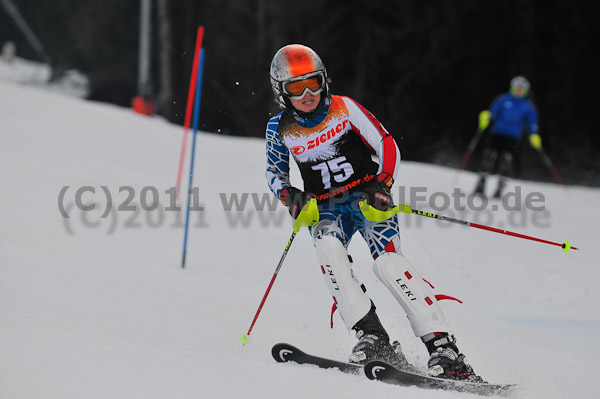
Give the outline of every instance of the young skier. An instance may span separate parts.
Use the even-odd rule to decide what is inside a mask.
[[[385,210],[392,206],[391,190],[400,162],[400,152],[394,139],[371,113],[349,97],[332,95],[329,90],[329,79],[323,62],[311,48],[293,43],[278,50],[271,63],[270,78],[276,101],[282,112],[270,119],[266,127],[267,178],[270,189],[289,209],[294,220],[308,200],[316,198],[319,205],[319,222],[310,228],[322,274],[339,313],[349,331],[354,331],[358,340],[350,356],[350,362],[363,363],[375,359],[385,360],[410,369],[398,345],[392,346],[389,336],[377,316],[376,309],[365,288],[352,273],[352,260],[347,251],[347,247],[354,233],[359,232],[367,243],[374,261],[373,270],[378,279],[389,289],[406,313],[416,336],[422,339],[430,355],[428,370],[430,375],[447,378],[481,381],[459,351],[454,338],[449,332],[445,317],[430,286],[401,253],[398,221],[396,216],[380,222],[367,221],[358,208],[358,201],[363,197],[378,210]],[[289,153],[299,166],[304,185],[303,190],[292,186],[289,177]],[[372,152],[379,156],[379,165],[371,159]]]
[[[506,183],[506,176],[513,176],[513,161],[517,154],[522,136],[525,131],[529,131],[529,140],[532,147],[537,150],[541,150],[541,139],[538,133],[538,116],[534,105],[527,97],[530,86],[529,82],[523,76],[517,76],[510,81],[510,92],[499,96],[492,104],[490,108],[490,114],[489,126],[481,126],[481,118],[479,128],[490,132],[486,145],[483,151],[479,179],[475,190],[476,194],[484,194],[486,177],[490,174],[499,174],[500,176],[497,188],[494,195],[495,198],[500,198]]]

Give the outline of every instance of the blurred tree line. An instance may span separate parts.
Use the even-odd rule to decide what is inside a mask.
[[[158,100],[157,111],[173,122],[183,123],[197,27],[205,25],[204,47],[206,52],[201,122],[201,129],[222,134],[263,137],[267,118],[279,112],[273,100],[267,71],[274,52],[287,43],[304,43],[318,52],[327,66],[333,93],[351,96],[375,114],[398,141],[404,159],[457,166],[477,126],[477,116],[499,94],[507,91],[510,78],[521,73],[532,82],[532,97],[538,109],[544,147],[568,183],[600,185],[600,140],[593,115],[597,112],[600,64],[595,44],[600,36],[597,19],[600,14],[600,2],[593,0],[560,1],[556,0],[444,0],[427,2],[418,0],[305,0],[301,2],[285,0],[157,0],[153,2],[153,96]],[[52,58],[55,68],[78,68],[90,77],[92,85],[91,99],[129,106],[136,93],[139,17],[139,1],[56,0],[49,2],[13,0]],[[552,177],[535,152],[524,143],[520,159],[520,178],[552,181]],[[12,40],[18,43],[18,53],[25,58],[36,58],[9,18],[0,10],[0,41]],[[468,166],[475,169],[478,153]]]

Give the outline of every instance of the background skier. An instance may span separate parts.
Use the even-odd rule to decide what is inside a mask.
[[[495,199],[500,197],[506,184],[506,177],[514,175],[514,160],[518,153],[523,134],[528,130],[531,147],[539,151],[541,147],[541,138],[538,133],[538,116],[534,105],[527,97],[529,92],[530,84],[523,76],[517,76],[511,80],[509,93],[500,95],[491,105],[489,121],[484,118],[480,118],[479,129],[490,131],[482,155],[482,160],[479,175],[479,179],[475,189],[475,193],[484,194],[486,179],[490,174],[499,174],[498,186],[494,194]]]

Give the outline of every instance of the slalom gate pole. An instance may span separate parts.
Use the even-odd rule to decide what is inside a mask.
[[[281,268],[294,239],[298,231],[303,227],[307,227],[316,224],[319,219],[319,212],[316,199],[314,198],[307,202],[294,222],[292,235],[288,241],[284,251],[262,299],[252,322],[247,332],[247,333],[240,335],[244,346],[248,343],[248,339],[266,300],[277,276]]]
[[[567,252],[571,249],[578,250],[578,248],[571,246],[570,242],[559,243],[541,239],[535,237],[513,232],[475,223],[448,217],[445,216],[413,209],[408,205],[399,205],[394,208],[387,211],[380,211],[367,204],[367,201],[361,201],[359,205],[362,213],[368,221],[378,221],[388,219],[398,213],[409,213],[444,221],[485,230],[497,233],[530,240],[561,247],[563,252]]]
[[[204,31],[204,27],[199,25],[197,32],[197,36],[193,61],[192,71],[188,93],[186,111],[184,125],[184,135],[181,150],[178,172],[176,186],[176,199],[178,199],[180,190],[183,165],[185,157],[187,138],[191,120],[194,100],[194,93],[196,89],[196,85],[198,74],[198,66],[203,39]]]
[[[551,160],[543,148],[540,148],[538,151],[544,163],[548,168],[551,172],[556,180],[556,181],[562,185],[566,185],[564,181],[558,172],[556,168]]]
[[[201,93],[204,58],[204,49],[201,49],[200,53],[200,57],[198,65],[198,77],[196,87],[195,101],[194,105],[193,138],[192,150],[190,166],[189,180],[187,202],[186,216],[183,248],[182,261],[182,268],[185,268],[189,223],[190,206],[192,190],[193,175],[195,155],[196,141],[200,112]]]

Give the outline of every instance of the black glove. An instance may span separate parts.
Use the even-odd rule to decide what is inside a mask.
[[[392,176],[386,173],[382,173],[377,175],[373,182],[366,186],[364,190],[369,204],[370,205],[379,210],[385,211],[393,207],[393,203],[390,190],[393,183],[393,179]]]
[[[294,187],[289,187],[281,190],[280,195],[280,199],[284,205],[288,206],[288,210],[293,219],[297,218],[305,204],[308,203],[313,196],[312,194],[304,192]]]

